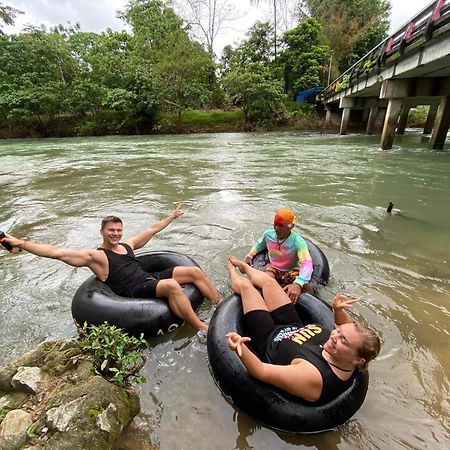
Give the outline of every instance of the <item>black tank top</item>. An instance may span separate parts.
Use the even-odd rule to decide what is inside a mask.
[[[330,332],[315,324],[310,324],[301,328],[297,326],[281,326],[276,328],[267,341],[266,354],[267,360],[273,364],[288,365],[296,358],[304,359],[314,365],[320,371],[323,381],[323,385],[320,397],[314,404],[324,404],[329,402],[348,389],[358,372],[356,369],[349,380],[343,381],[336,375],[322,355],[322,346],[329,338]]]
[[[104,251],[107,257],[109,265],[109,271],[108,276],[105,282],[117,295],[126,296],[130,296],[133,289],[137,284],[143,282],[149,275],[149,273],[143,270],[137,258],[129,245],[124,243],[119,243],[127,250],[127,254],[122,255],[105,248],[100,248],[98,249]]]

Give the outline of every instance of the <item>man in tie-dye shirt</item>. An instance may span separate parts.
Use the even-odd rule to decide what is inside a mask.
[[[305,240],[293,229],[296,218],[293,212],[288,209],[279,209],[275,215],[273,228],[266,230],[263,235],[254,245],[246,257],[246,262],[251,265],[254,257],[258,253],[267,249],[270,264],[265,267],[266,272],[274,278],[281,284],[293,303],[297,301],[302,291],[313,293],[313,288],[309,283],[313,270],[313,263]]]

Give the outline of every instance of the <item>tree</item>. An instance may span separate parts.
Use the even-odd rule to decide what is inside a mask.
[[[282,113],[283,106],[285,99],[282,82],[272,78],[270,72],[261,64],[254,64],[251,71],[246,68],[239,68],[229,73],[223,80],[225,88],[230,97],[231,101],[242,109],[245,122],[251,121],[258,122],[274,122]]]
[[[132,57],[133,63],[139,70],[137,99],[143,99],[141,105],[149,114],[152,102],[154,110],[159,109],[174,111],[180,121],[182,111],[190,107],[197,107],[203,104],[208,100],[214,75],[214,68],[211,56],[204,50],[200,44],[191,40],[181,18],[161,0],[132,0],[128,5],[126,11],[120,15],[133,27],[132,50]]]
[[[234,6],[229,0],[179,0],[175,2],[176,8],[187,23],[195,36],[201,41],[205,43],[208,52],[213,56],[214,52],[214,43],[218,34],[225,23],[235,20],[237,17]]]
[[[76,62],[72,57],[63,37],[56,33],[48,33],[38,28],[29,28],[27,32],[19,35],[12,35],[2,40],[2,47],[0,53],[0,91],[3,99],[8,99],[2,102],[2,113],[8,119],[20,120],[27,117],[29,123],[36,125],[42,134],[46,134],[44,122],[66,111],[67,107],[68,91],[70,91],[70,85],[76,74]]]
[[[124,11],[119,13],[118,17],[122,19],[133,28],[133,43],[136,57],[147,59],[152,58],[152,51],[155,51],[166,46],[166,39],[173,33],[183,29],[183,22],[181,18],[177,16],[172,8],[168,7],[163,0],[131,0]]]
[[[105,32],[98,34],[90,32],[80,32],[68,35],[68,45],[78,64],[78,76],[72,87],[71,109],[74,114],[84,115],[90,111],[98,114],[104,107],[118,111],[126,111],[133,115],[132,108],[133,93],[130,87],[133,83],[133,67],[130,60],[130,36],[124,32],[115,32],[110,29]]]
[[[167,46],[155,55],[155,63],[153,67],[153,74],[156,86],[162,101],[162,108],[174,112],[177,116],[179,124],[181,121],[181,113],[188,108],[198,108],[207,103],[211,94],[209,87],[209,81],[214,69],[210,56],[199,43],[192,42],[186,33],[181,30],[177,33],[173,33],[168,39]]]
[[[232,68],[231,66],[232,62],[231,62],[234,55],[235,51],[231,45],[227,45],[222,49],[222,54],[220,60],[220,74],[222,77],[226,75],[231,72]]]
[[[247,39],[242,42],[235,50],[230,60],[230,66],[239,67],[243,68],[249,64],[260,63],[267,65],[270,65],[274,59],[273,35],[274,31],[272,26],[267,22],[256,22],[250,29],[247,35]]]
[[[322,26],[324,34],[333,53],[334,58],[341,71],[345,70],[348,66],[364,55],[368,51],[386,37],[389,26],[388,18],[391,6],[389,0],[303,0],[302,3],[304,14],[308,14],[316,18]]]
[[[295,28],[285,32],[283,39],[285,47],[279,58],[279,63],[283,65],[285,80],[285,89],[290,98],[294,98],[299,91],[319,86],[324,84],[324,69],[329,57],[329,47],[321,43],[321,26],[313,17],[302,22]]]
[[[14,20],[17,15],[21,14],[25,13],[24,12],[9,6],[0,3],[0,34],[4,34],[1,28],[1,22],[2,22],[7,25],[14,25]]]
[[[273,6],[273,29],[274,31],[273,36],[274,56],[275,60],[277,56],[277,0],[267,0],[267,2],[272,4]],[[259,5],[260,1],[261,0],[250,0],[250,3],[253,4]]]

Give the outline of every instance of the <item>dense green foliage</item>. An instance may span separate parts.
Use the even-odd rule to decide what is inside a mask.
[[[283,64],[286,87],[286,91],[291,98],[295,98],[296,92],[318,86],[325,85],[326,73],[326,68],[329,56],[329,46],[323,45],[321,35],[321,26],[313,17],[300,23],[296,28],[287,31],[284,35],[285,50],[280,54],[280,60]]]
[[[331,49],[338,68],[341,72],[347,69],[386,37],[389,26],[389,17],[391,5],[389,0],[303,0],[310,12],[311,16],[315,17],[322,26],[324,35]]]
[[[245,40],[235,47],[225,47],[219,64],[215,62],[211,50],[192,39],[183,19],[176,14],[168,0],[130,0],[119,16],[130,28],[131,32],[107,30],[101,33],[82,32],[79,25],[67,27],[59,25],[47,31],[44,27],[29,27],[18,34],[10,35],[0,34],[0,137],[12,137],[150,133],[165,130],[170,122],[174,130],[185,131],[182,122],[186,111],[238,107],[246,124],[261,126],[284,124],[287,118],[297,117],[301,112],[292,113],[291,102],[299,91],[326,84],[331,53],[343,68],[383,37],[387,26],[386,18],[389,0],[309,0],[305,2],[313,15],[278,37],[275,52],[274,25],[267,22],[258,22],[249,31]],[[11,24],[20,11],[0,3],[0,24]],[[234,115],[238,130],[241,115]],[[212,129],[218,125],[212,118]]]
[[[118,328],[105,322],[104,324],[97,326],[84,324],[84,326],[78,328],[79,332],[79,341],[82,350],[92,355],[94,362],[94,367],[95,373],[102,376],[111,382],[123,387],[132,384],[146,382],[145,377],[139,375],[139,371],[145,364],[146,358],[141,349],[147,348],[147,342],[143,339],[143,335],[138,338],[129,335]]]
[[[208,103],[217,83],[214,72],[214,64],[210,56],[200,44],[191,40],[183,26],[182,20],[160,0],[132,0],[122,14],[122,18],[132,27],[134,33],[107,31],[99,34],[82,32],[76,27],[68,29],[58,26],[51,30],[31,28],[17,35],[0,35],[0,115],[4,129],[12,129],[20,136],[46,136],[59,133],[57,127],[64,123],[66,130],[72,122],[70,134],[139,133],[152,131],[156,114],[161,111],[173,111],[180,117],[184,109],[202,107]]]

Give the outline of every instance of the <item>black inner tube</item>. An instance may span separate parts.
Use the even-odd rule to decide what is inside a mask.
[[[176,316],[170,310],[166,299],[150,298],[146,299],[122,297],[115,294],[111,288],[94,276],[92,276],[79,287],[74,296],[72,303],[72,314],[76,322],[81,325],[85,322],[94,325],[98,325],[106,321],[132,334],[144,333],[148,337],[161,335],[173,330],[184,322]],[[181,266],[200,267],[193,259],[180,253],[169,251],[152,251],[136,255],[145,271],[149,272],[160,271],[173,266]],[[184,292],[189,299],[194,310],[198,308],[203,301],[203,297],[198,289],[192,284],[183,285]]]
[[[233,330],[244,336],[242,306],[240,297],[234,294],[221,304],[215,312],[209,326],[207,345],[209,364],[213,377],[227,400],[229,400],[246,414],[270,428],[291,433],[315,433],[332,429],[347,421],[361,406],[365,398],[368,385],[368,374],[360,372],[347,390],[332,401],[324,405],[316,406],[251,377],[235,353],[228,349],[225,334]],[[309,294],[303,293],[296,307],[304,323],[317,323],[329,331],[334,326],[333,317],[330,306],[323,301]]]

